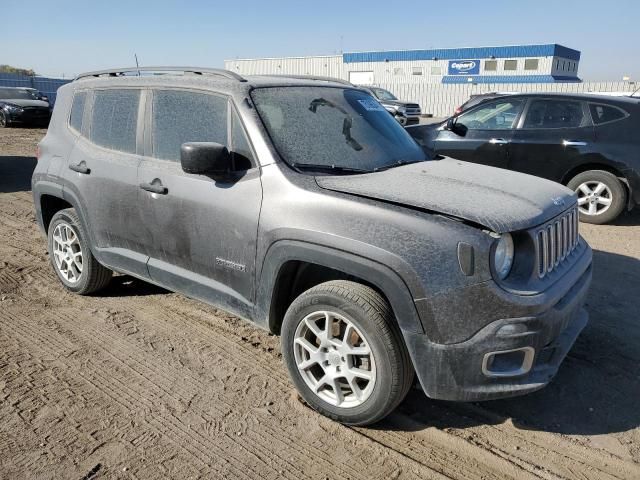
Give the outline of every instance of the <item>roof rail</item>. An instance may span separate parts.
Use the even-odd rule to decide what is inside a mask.
[[[93,77],[98,77],[106,75],[114,77],[123,75],[130,72],[134,73],[145,72],[175,72],[192,73],[198,75],[206,74],[213,75],[217,75],[222,77],[240,82],[246,82],[247,80],[241,76],[229,70],[213,68],[187,67],[163,66],[155,67],[134,67],[118,68],[82,73],[75,77],[74,81],[84,78]]]
[[[347,81],[342,79],[325,76],[305,75],[300,75],[274,74],[264,75],[265,76],[272,77],[289,78],[305,80],[310,80],[332,82],[350,86],[354,86],[353,84]]]

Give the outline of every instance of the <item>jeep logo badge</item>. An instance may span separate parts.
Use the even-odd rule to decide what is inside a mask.
[[[552,200],[553,204],[557,206],[564,206],[565,204],[565,202],[563,198],[561,197],[553,197]]]

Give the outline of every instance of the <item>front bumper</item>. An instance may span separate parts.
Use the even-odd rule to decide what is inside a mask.
[[[20,111],[10,110],[9,111],[5,110],[5,114],[9,123],[32,124],[43,124],[49,122],[51,115],[50,109],[40,108],[25,108]]]
[[[502,319],[491,322],[470,338],[460,343],[442,344],[430,342],[426,335],[405,332],[404,336],[419,380],[424,391],[430,398],[457,401],[479,401],[521,395],[540,389],[550,382],[578,336],[588,321],[588,314],[583,307],[591,280],[592,270],[590,265],[561,299],[546,311],[528,316]],[[519,374],[516,369],[504,376],[496,376],[486,370],[487,360],[493,352],[526,351],[533,349],[532,363]]]
[[[397,121],[402,125],[405,126],[417,125],[420,121],[420,117],[418,116],[412,115],[408,116],[403,114],[397,113],[395,116]]]

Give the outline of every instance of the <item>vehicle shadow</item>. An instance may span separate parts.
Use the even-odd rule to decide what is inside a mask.
[[[625,432],[640,426],[640,369],[640,298],[638,287],[640,283],[640,260],[622,255],[594,250],[594,276],[587,303],[591,320],[576,342],[552,383],[540,391],[524,396],[501,400],[471,403],[460,403],[429,400],[421,391],[413,390],[399,408],[400,415],[391,416],[374,428],[404,430],[421,430],[429,427],[448,428],[462,428],[484,424],[500,424],[509,418],[517,428],[576,435],[589,435]]]
[[[610,223],[615,226],[633,226],[640,225],[640,206],[632,210],[623,212],[614,222]]]
[[[108,286],[104,289],[94,294],[94,296],[107,298],[114,297],[141,296],[145,296],[169,294],[171,292],[155,285],[127,275],[118,275],[113,277]]]
[[[29,191],[31,188],[31,177],[37,163],[36,157],[18,156],[0,156],[0,193],[8,193],[22,191]]]

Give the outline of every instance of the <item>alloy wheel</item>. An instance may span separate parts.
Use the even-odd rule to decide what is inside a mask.
[[[613,200],[611,189],[604,183],[599,181],[590,181],[580,184],[576,190],[578,197],[578,205],[580,212],[586,215],[600,215],[609,209]]]
[[[65,222],[61,222],[55,226],[53,234],[53,253],[56,268],[62,277],[70,284],[76,284],[81,278],[83,267],[83,254],[77,233],[71,225]]]
[[[376,380],[376,365],[370,346],[363,334],[351,321],[339,314],[329,311],[317,311],[308,315],[299,323],[294,336],[294,355],[297,368],[308,387],[320,398],[331,405],[343,408],[350,408],[358,406],[365,402],[372,393]]]

